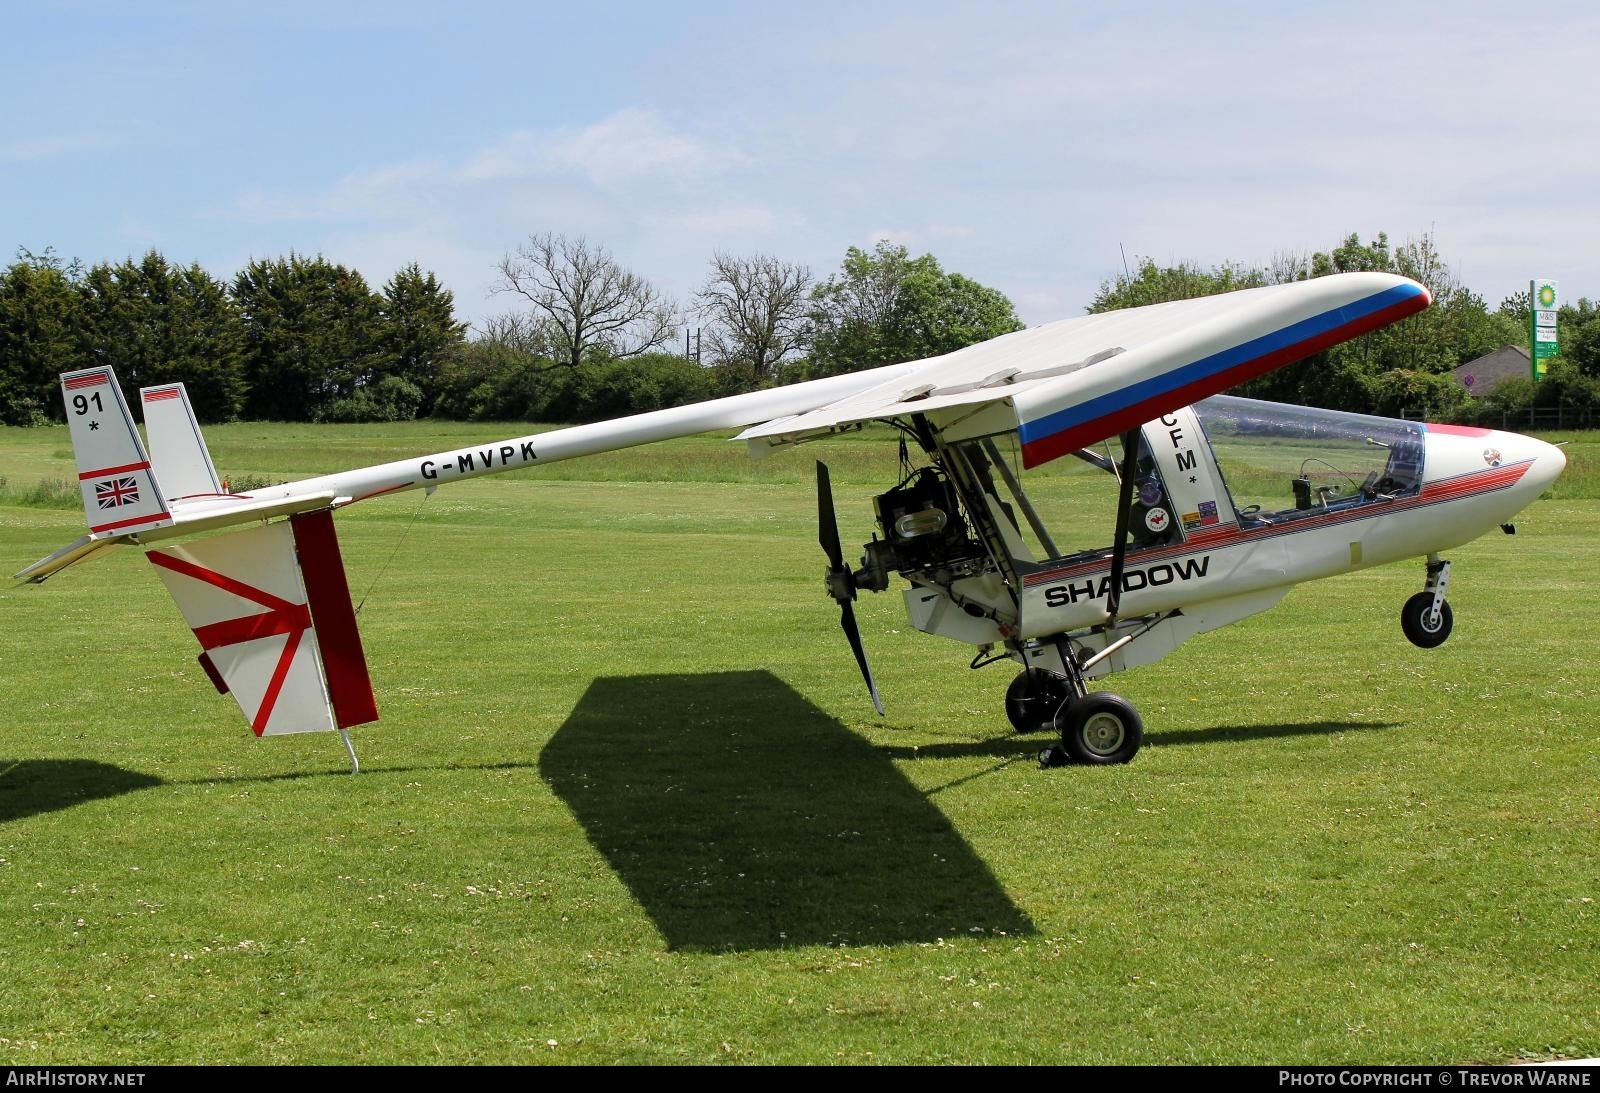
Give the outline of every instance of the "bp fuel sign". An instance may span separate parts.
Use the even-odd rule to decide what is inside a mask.
[[[1536,383],[1546,375],[1548,358],[1557,355],[1559,349],[1557,315],[1558,303],[1557,281],[1549,279],[1534,279],[1530,284],[1530,359],[1533,379]]]

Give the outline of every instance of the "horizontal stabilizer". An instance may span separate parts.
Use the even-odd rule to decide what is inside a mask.
[[[202,646],[201,664],[219,691],[233,695],[257,736],[333,730],[377,720],[377,712],[329,512],[324,511],[188,544],[146,552]]]
[[[100,535],[86,535],[14,574],[14,579],[40,583],[61,570],[108,548],[126,542],[146,543],[210,530],[235,524],[330,508],[336,499],[331,490],[286,497],[255,498],[248,495],[233,494],[209,501],[195,499],[173,514],[174,522],[152,530],[134,529],[131,533],[111,532]]]

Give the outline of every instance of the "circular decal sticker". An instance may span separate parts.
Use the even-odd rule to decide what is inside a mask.
[[[1150,510],[1145,516],[1145,522],[1148,529],[1153,532],[1164,531],[1167,527],[1170,519],[1167,510],[1158,508]]]
[[[1138,494],[1140,500],[1146,507],[1154,507],[1162,500],[1162,492],[1159,483],[1153,478],[1146,478],[1139,483]]]
[[[1483,453],[1484,461],[1491,467],[1498,467],[1501,462],[1501,452],[1495,448],[1486,448]]]

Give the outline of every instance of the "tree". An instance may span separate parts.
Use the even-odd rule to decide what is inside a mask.
[[[805,346],[809,333],[808,298],[812,280],[808,267],[782,262],[770,255],[736,256],[719,252],[711,259],[711,272],[697,297],[697,308],[703,319],[711,324],[708,333],[713,359],[720,365],[746,368],[757,383],[771,380],[779,364]]]
[[[1151,257],[1138,259],[1137,274],[1124,274],[1103,282],[1086,310],[1091,313],[1188,299],[1246,288],[1259,287],[1268,284],[1268,275],[1263,271],[1225,263],[1209,270],[1192,261],[1183,261],[1174,266],[1160,267]],[[1289,280],[1302,279],[1295,274],[1302,268],[1291,264],[1301,260],[1287,258],[1281,270],[1275,267],[1274,276]]]
[[[1311,277],[1317,277],[1346,272],[1390,271],[1393,267],[1393,260],[1386,232],[1379,232],[1376,240],[1362,245],[1359,234],[1353,232],[1336,247],[1327,252],[1317,252],[1311,258]]]
[[[1560,354],[1584,375],[1600,379],[1600,309],[1589,298],[1579,298],[1575,303],[1561,306],[1558,313],[1558,322]],[[1523,329],[1526,337],[1526,322]]]
[[[811,320],[814,324],[812,370],[816,375],[829,375],[938,355],[1022,328],[1011,302],[1005,295],[959,274],[946,273],[931,253],[912,259],[905,247],[880,241],[871,255],[854,246],[848,249],[839,274],[818,285],[812,292]]]
[[[543,326],[526,315],[511,313],[482,320],[475,332],[476,336],[454,347],[444,360],[440,378],[440,390],[432,410],[433,415],[456,420],[527,420],[539,402],[540,380],[553,375]]]
[[[381,344],[380,328],[383,300],[371,292],[360,274],[318,256],[311,259],[292,253],[287,258],[254,261],[235,278],[232,293],[241,310],[245,333],[245,367],[250,386],[247,415],[256,419],[302,421],[314,419],[329,403],[352,397],[356,390],[387,374],[390,362]]]
[[[424,275],[417,264],[412,262],[396,273],[384,286],[379,313],[382,324],[380,344],[389,372],[415,386],[420,392],[419,412],[424,415],[431,412],[439,391],[441,368],[450,351],[464,341],[468,325],[455,321],[453,309],[453,294],[442,287],[431,272]]]
[[[243,350],[243,329],[237,308],[224,286],[196,264],[178,269],[153,249],[138,262],[128,259],[114,266],[100,262],[82,279],[83,311],[82,340],[84,364],[101,363],[113,366],[131,404],[136,404],[139,387],[172,382],[184,383],[197,416],[203,422],[232,420],[242,411],[246,389]]]
[[[1600,407],[1600,378],[1584,375],[1575,364],[1564,356],[1550,359],[1545,377],[1534,386],[1534,405],[1541,407],[1563,407],[1589,409]]]
[[[538,359],[547,367],[554,357],[554,348],[549,337],[549,325],[528,314],[511,312],[482,319],[476,329],[475,342],[489,344],[511,352]]]
[[[318,405],[313,411],[313,420],[320,423],[351,423],[408,421],[416,418],[423,399],[423,393],[420,387],[400,375],[391,373],[379,377],[358,387],[352,394],[332,398]]]
[[[710,394],[711,377],[708,370],[676,353],[655,352],[624,359],[607,360],[540,373],[534,399],[525,415],[536,420],[554,422],[592,422],[705,400]]]
[[[41,256],[21,248],[16,262],[0,273],[0,422],[12,425],[30,425],[65,416],[57,386],[58,373],[82,367],[78,337],[82,322],[82,299],[77,287],[83,271],[77,262],[63,263],[48,247]]]
[[[672,306],[647,280],[620,266],[603,246],[589,244],[585,238],[544,233],[534,235],[498,263],[500,277],[494,291],[516,293],[532,304],[552,343],[556,364],[574,368],[588,360],[634,356],[666,344],[677,332]]]
[[[1467,399],[1466,389],[1448,374],[1394,368],[1374,378],[1368,386],[1371,411],[1384,416],[1398,416],[1419,411],[1430,420],[1448,419]]]
[[[902,287],[896,325],[906,344],[907,359],[943,354],[1023,328],[1012,303],[1004,294],[957,273],[945,273],[932,261],[929,268],[912,273]]]

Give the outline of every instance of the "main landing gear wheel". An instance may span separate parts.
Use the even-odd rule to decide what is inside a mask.
[[[1032,733],[1053,730],[1057,720],[1066,710],[1072,698],[1071,686],[1066,679],[1042,669],[1031,668],[1021,671],[1008,686],[1005,698],[1005,710],[1011,725],[1019,733]]]
[[[1453,616],[1448,602],[1441,600],[1436,616],[1433,611],[1434,593],[1429,590],[1415,594],[1406,601],[1401,612],[1401,627],[1407,639],[1419,648],[1433,648],[1442,644],[1450,635],[1453,625]]]
[[[1091,765],[1109,765],[1129,762],[1140,749],[1143,739],[1142,721],[1133,705],[1123,697],[1109,692],[1091,692],[1070,705],[1062,730],[1062,748],[1073,761]]]

